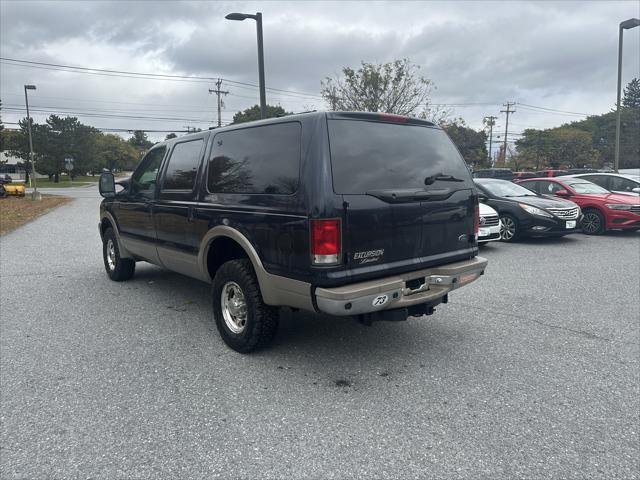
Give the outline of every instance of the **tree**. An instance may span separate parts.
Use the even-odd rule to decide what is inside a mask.
[[[488,166],[488,154],[486,146],[487,136],[484,131],[476,131],[467,126],[463,119],[459,118],[440,126],[445,130],[460,152],[467,164],[476,168]]]
[[[117,170],[132,170],[136,165],[138,161],[138,152],[131,144],[120,137],[112,134],[104,134],[99,136],[96,143],[96,160],[94,170],[97,171],[102,168],[106,168],[112,171]]]
[[[177,138],[177,135],[174,133],[170,133],[166,135],[165,140],[165,141],[168,140],[175,138]]]
[[[321,83],[321,94],[332,110],[379,112],[422,117],[431,119],[441,112],[429,107],[430,100],[433,83],[419,74],[419,66],[406,59],[380,64],[361,62],[361,66],[356,70],[349,67],[343,67],[341,77],[332,78],[327,77]]]
[[[261,118],[261,114],[259,105],[255,105],[241,112],[236,113],[233,118],[233,124],[243,123],[251,121],[260,120]],[[267,105],[266,112],[266,118],[271,118],[283,116],[292,114],[292,112],[287,112],[280,106]]]
[[[141,151],[145,151],[149,149],[153,144],[153,142],[149,141],[147,136],[144,131],[137,130],[133,132],[132,137],[128,139],[128,143],[137,149]]]
[[[637,78],[633,78],[627,85],[624,89],[624,95],[621,103],[625,107],[640,108],[640,80]]]
[[[89,171],[94,160],[96,136],[101,135],[95,128],[81,124],[76,117],[60,117],[56,115],[51,115],[44,125],[32,123],[32,131],[34,154],[37,171],[48,176],[58,183],[60,173],[64,171],[65,158],[72,158],[74,162],[74,168],[71,172],[72,176]],[[19,122],[20,130],[13,140],[10,148],[11,154],[23,159],[22,165],[28,172],[30,168],[29,158],[28,123],[26,118]]]
[[[553,168],[593,167],[600,165],[600,154],[593,144],[592,138],[589,132],[576,128],[572,125],[565,125],[556,128],[545,130],[526,129],[523,133],[521,138],[516,141],[517,153],[517,160],[521,162],[525,159],[530,165],[534,158],[536,168],[541,168],[545,166]]]

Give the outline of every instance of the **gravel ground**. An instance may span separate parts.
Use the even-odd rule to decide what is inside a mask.
[[[59,192],[79,198],[0,239],[0,421],[0,478],[468,478],[639,479],[640,234],[624,233],[489,245],[482,252],[491,262],[484,278],[451,294],[449,304],[439,307],[435,315],[400,323],[378,323],[366,328],[353,321],[302,313],[283,313],[280,330],[272,349],[244,357],[224,346],[211,321],[208,285],[141,263],[132,282],[111,283],[104,274],[98,231],[98,202],[94,187],[77,192]]]

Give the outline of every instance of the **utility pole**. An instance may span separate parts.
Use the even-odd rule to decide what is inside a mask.
[[[492,131],[494,124],[495,126],[495,120],[498,118],[495,116],[487,116],[489,117],[485,117],[485,123],[489,126],[490,130],[489,139],[489,144],[488,159],[491,164],[492,162],[492,155],[491,157],[492,149]]]
[[[539,159],[540,147],[541,131],[538,131],[537,134],[536,153],[536,171],[540,170],[539,169]]]
[[[502,105],[506,107],[506,110],[501,110],[500,113],[506,113],[505,135],[504,136],[503,156],[503,160],[506,167],[507,144],[508,134],[508,129],[509,115],[516,112],[510,108],[515,105],[515,102],[511,102],[507,101],[506,104]]]
[[[216,83],[216,87],[217,87],[215,90],[209,89],[209,93],[215,93],[217,96],[217,101],[218,123],[218,127],[221,127],[221,108],[222,104],[221,99],[221,95],[226,95],[230,92],[226,91],[222,91],[220,88],[222,83],[222,81],[220,78]]]

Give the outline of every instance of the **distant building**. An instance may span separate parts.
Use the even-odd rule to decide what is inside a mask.
[[[25,181],[25,169],[17,164],[24,162],[21,158],[12,156],[6,151],[0,151],[0,176],[8,175],[15,181]],[[46,175],[38,174],[36,178],[48,178]]]

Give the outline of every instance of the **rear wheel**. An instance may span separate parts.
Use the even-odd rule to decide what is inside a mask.
[[[602,234],[605,230],[605,220],[603,215],[597,210],[593,209],[588,210],[584,211],[584,217],[582,223],[582,229],[583,233],[590,235],[597,235]]]
[[[247,353],[267,346],[274,338],[278,325],[278,312],[277,308],[266,305],[262,299],[258,282],[249,259],[240,259],[227,262],[220,267],[215,276],[212,290],[214,319],[221,336],[227,345],[234,350],[243,353]]]
[[[103,235],[103,259],[106,271],[110,279],[116,281],[122,281],[129,280],[134,275],[135,269],[135,260],[127,258],[121,258],[117,240],[114,232],[112,228],[107,228]]]
[[[506,242],[510,242],[514,241],[518,239],[520,235],[519,227],[518,223],[516,219],[510,215],[506,214],[500,216],[501,224],[500,236],[501,240]]]

